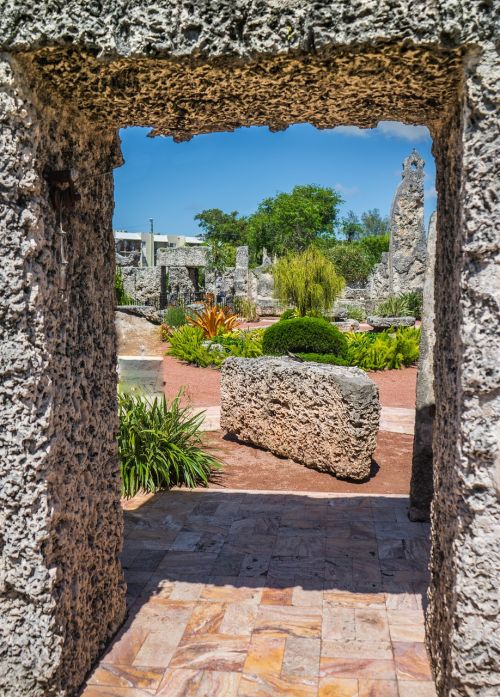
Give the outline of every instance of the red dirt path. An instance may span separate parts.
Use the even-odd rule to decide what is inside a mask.
[[[205,441],[209,446],[210,451],[223,462],[223,469],[213,474],[210,488],[252,489],[349,493],[408,494],[410,479],[413,436],[393,433],[379,432],[372,470],[372,476],[367,482],[359,483],[339,480],[329,474],[315,471],[289,459],[280,458],[267,451],[224,438],[221,432],[205,433]]]

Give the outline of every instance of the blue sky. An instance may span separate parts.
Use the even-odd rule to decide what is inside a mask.
[[[149,217],[154,219],[155,232],[194,236],[200,232],[193,215],[207,208],[219,208],[227,212],[236,210],[245,215],[253,212],[261,200],[282,191],[290,191],[296,184],[316,184],[335,188],[345,201],[341,209],[341,215],[352,209],[358,214],[370,208],[379,208],[383,214],[388,214],[395,189],[401,179],[401,163],[415,146],[425,160],[426,223],[436,204],[434,184],[435,170],[431,149],[432,143],[427,129],[422,126],[409,126],[395,122],[381,122],[376,129],[359,129],[351,126],[321,131],[307,124],[294,125],[282,132],[272,133],[265,127],[242,128],[230,133],[219,133],[197,136],[187,143],[174,143],[172,139],[164,137],[147,138],[147,128],[130,128],[121,130],[122,146],[125,164],[115,171],[115,202],[114,227],[132,232],[149,230]]]

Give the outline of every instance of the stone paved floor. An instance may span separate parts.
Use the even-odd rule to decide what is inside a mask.
[[[126,511],[126,538],[123,559],[129,591],[130,611],[128,620],[89,679],[83,694],[87,697],[265,697],[275,695],[308,697],[429,697],[435,695],[424,645],[423,608],[427,579],[428,525],[408,523],[405,497],[200,490],[171,492],[129,502]]]

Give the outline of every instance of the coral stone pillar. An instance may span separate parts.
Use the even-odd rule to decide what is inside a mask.
[[[435,320],[434,301],[436,230],[436,212],[430,218],[427,241],[426,267],[424,281],[420,349],[420,356],[418,368],[416,391],[416,410],[412,465],[412,473],[410,489],[410,507],[409,516],[412,521],[428,521],[433,493],[433,468],[432,435],[435,407],[434,384],[434,363],[433,358],[435,339],[434,318]]]
[[[0,694],[12,697],[35,697],[74,695],[97,656],[125,617],[124,585],[118,557],[122,538],[122,519],[116,445],[116,380],[113,283],[114,251],[111,223],[113,200],[112,168],[119,159],[116,135],[90,125],[58,104],[44,101],[49,90],[36,88],[27,68],[5,54],[0,59],[0,232],[2,247],[0,279]]]
[[[436,327],[435,376],[436,412],[433,443],[434,457],[434,496],[432,508],[432,538],[430,608],[427,620],[428,639],[439,697],[494,697],[500,693],[500,625],[498,583],[500,564],[500,506],[498,480],[500,405],[500,362],[499,337],[500,315],[500,223],[498,110],[494,107],[500,81],[500,61],[495,46],[486,44],[480,52],[476,51],[464,59],[463,91],[457,98],[456,110],[435,138],[438,200],[436,271]]]

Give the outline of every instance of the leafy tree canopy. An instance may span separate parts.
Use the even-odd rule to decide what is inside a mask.
[[[389,217],[382,217],[379,209],[375,208],[362,213],[361,220],[363,231],[363,236],[381,236],[389,233]]]
[[[247,244],[247,220],[236,211],[229,213],[225,213],[221,210],[217,208],[205,210],[195,216],[195,220],[197,221],[204,232],[204,239],[208,242],[218,242],[222,244],[228,244],[236,246]]]
[[[343,201],[334,189],[312,185],[295,186],[290,193],[279,193],[274,197],[265,199],[259,206],[256,212],[248,218],[249,241],[253,252],[258,254],[264,246],[270,254],[282,255],[294,251],[304,251],[315,241],[321,239],[334,239],[334,230],[337,220],[338,205]]]
[[[354,211],[350,210],[345,218],[341,221],[341,231],[347,242],[352,242],[359,239],[363,234],[363,227]]]
[[[230,267],[235,266],[236,260],[236,246],[223,242],[215,237],[206,242],[208,249],[207,269],[210,271],[214,271],[219,274],[223,273],[226,267]]]

